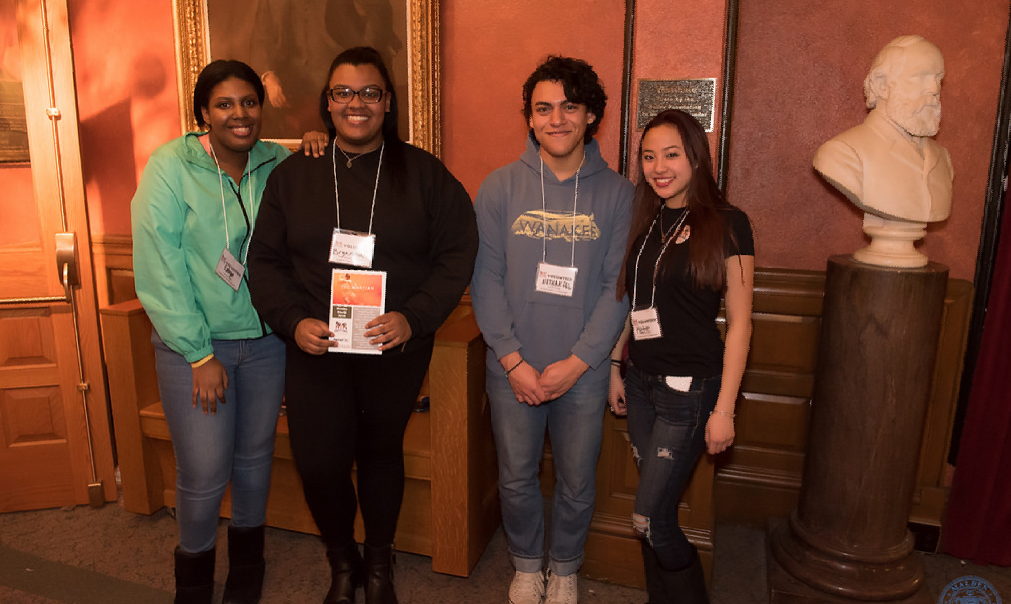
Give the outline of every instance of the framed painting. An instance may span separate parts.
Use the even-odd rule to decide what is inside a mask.
[[[438,113],[440,88],[438,0],[173,0],[176,35],[177,80],[183,132],[198,129],[192,107],[192,91],[201,69],[213,59],[235,59],[248,63],[262,78],[266,92],[261,138],[279,141],[294,149],[305,131],[324,129],[319,114],[319,100],[332,59],[345,49],[356,46],[373,46],[383,56],[395,85],[400,109],[400,133],[411,143],[438,155],[441,151],[441,126]]]

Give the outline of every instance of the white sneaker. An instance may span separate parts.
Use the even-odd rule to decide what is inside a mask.
[[[547,582],[547,597],[544,604],[577,604],[578,600],[577,575],[574,573],[570,575],[562,576],[556,575],[549,570]]]
[[[509,600],[510,604],[540,604],[543,600],[545,592],[545,580],[543,572],[535,572],[531,573],[519,571],[516,572],[509,589]]]

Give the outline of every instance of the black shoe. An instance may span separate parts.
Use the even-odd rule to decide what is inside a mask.
[[[176,591],[174,604],[211,604],[214,584],[213,578],[215,561],[215,548],[203,552],[195,553],[184,552],[177,547],[174,552],[175,564],[175,581]]]
[[[659,573],[664,586],[665,594],[676,594],[678,604],[710,604],[707,592],[704,573],[699,556],[696,549],[692,562],[687,566],[681,569],[673,571],[666,570],[658,565]]]
[[[264,550],[264,525],[247,528],[228,526],[228,543],[229,569],[225,585],[223,604],[257,604],[261,597],[265,569]]]
[[[362,559],[358,551],[357,545],[352,541],[344,546],[336,548],[327,548],[327,558],[331,568],[332,580],[331,586],[322,604],[354,604],[357,587],[362,584]]]
[[[364,544],[365,599],[365,604],[398,604],[395,592],[393,573],[393,548],[392,544],[384,547],[378,548]]]

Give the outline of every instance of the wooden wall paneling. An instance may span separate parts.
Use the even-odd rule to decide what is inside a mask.
[[[99,307],[102,308],[136,298],[133,279],[132,248],[132,238],[128,235],[107,235],[95,235],[92,241],[92,251],[94,259],[95,277]]]
[[[940,527],[949,489],[944,483],[945,468],[962,375],[962,365],[967,344],[974,289],[971,282],[949,278],[944,306],[939,342],[922,443],[910,521]]]
[[[754,335],[739,406],[735,447],[718,458],[715,485],[716,516],[719,521],[764,526],[768,517],[786,517],[796,505],[801,481],[813,384],[825,273],[809,271],[756,269]],[[911,521],[939,526],[948,490],[943,484],[944,466],[960,379],[973,287],[965,280],[949,279],[941,332],[920,459]]]

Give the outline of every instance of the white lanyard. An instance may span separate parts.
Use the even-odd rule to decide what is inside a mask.
[[[657,275],[660,261],[671,240],[677,239],[678,234],[685,222],[689,212],[686,207],[678,221],[672,229],[671,234],[663,244],[655,262],[652,280],[652,288],[650,308],[654,307]],[[633,284],[633,289],[632,310],[636,309],[639,262],[647,241],[652,232],[654,226],[662,215],[663,207],[661,207],[660,212],[651,224],[646,236],[636,257],[635,272]]]
[[[542,198],[542,263],[546,263],[546,248],[547,232],[546,209],[546,204],[544,182],[544,165],[543,158],[539,156],[540,160],[540,179]],[[574,268],[574,259],[576,236],[576,213],[578,197],[578,191],[579,173],[583,164],[585,163],[585,150],[583,158],[575,174],[575,187],[573,207],[572,248],[570,266]]]
[[[335,193],[337,229],[340,230],[340,220],[339,191],[337,173],[337,164],[336,157],[337,143],[334,141],[332,152],[333,173],[335,188]],[[372,201],[372,205],[370,213],[370,219],[368,235],[372,236],[372,230],[375,206],[382,163],[383,154],[385,146],[385,140],[380,149],[379,164],[377,168],[377,172]]]
[[[219,184],[224,220],[226,245],[225,249],[230,252],[226,205],[223,187],[223,178],[222,171],[214,150],[213,144],[208,144],[211,154],[216,166],[219,178]],[[246,174],[249,186],[249,193],[250,207],[252,210],[253,198],[253,186],[250,168],[250,153],[247,151]],[[242,262],[244,265],[248,256],[249,246],[247,245]],[[252,229],[255,228],[255,223],[250,223],[250,241],[252,236]],[[241,204],[241,197],[238,202]]]

